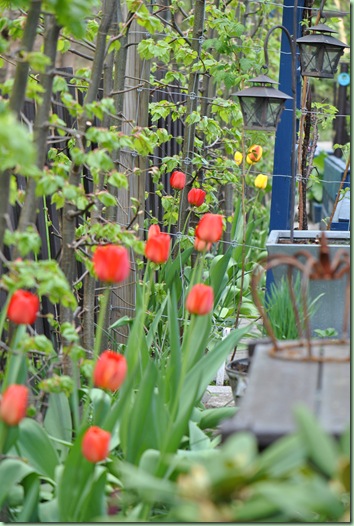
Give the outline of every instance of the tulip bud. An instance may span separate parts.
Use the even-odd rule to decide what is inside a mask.
[[[259,174],[255,179],[254,183],[255,187],[261,189],[265,189],[267,185],[268,179],[267,175]]]
[[[253,145],[249,148],[246,160],[248,164],[252,164],[256,163],[261,160],[263,150],[261,146],[259,145]]]
[[[188,202],[193,206],[199,207],[203,204],[205,200],[206,192],[201,189],[195,188],[193,188],[189,191],[188,196]]]
[[[199,316],[205,315],[212,311],[213,307],[214,297],[213,288],[209,286],[202,284],[195,284],[191,289],[187,297],[186,302],[186,309],[192,314],[201,315]]]
[[[12,296],[8,306],[7,315],[9,320],[17,324],[32,324],[35,322],[39,308],[39,299],[36,295],[31,293],[31,292],[20,289],[19,288]]]
[[[93,427],[88,428],[83,437],[81,448],[83,456],[91,463],[96,463],[102,461],[106,459],[109,453],[109,445],[111,434],[108,432],[96,426],[91,426]]]
[[[161,234],[154,235],[147,240],[145,247],[145,254],[146,258],[158,264],[166,262],[169,256],[170,246],[171,240],[170,236],[166,233],[159,233]]]
[[[242,162],[243,158],[243,156],[241,152],[237,151],[236,152],[234,155],[234,159],[237,165],[240,166]]]
[[[18,425],[21,420],[25,417],[26,413],[27,406],[28,400],[28,388],[23,385],[12,384],[6,389],[1,398],[0,403],[0,419],[4,422],[9,426],[14,426]]]
[[[177,190],[181,190],[185,187],[186,183],[186,176],[183,172],[176,170],[174,170],[171,175],[170,179],[170,183],[171,187]]]
[[[93,265],[95,273],[99,280],[110,283],[118,283],[123,281],[128,277],[130,270],[130,263],[128,250],[124,247],[115,245],[107,245],[103,246],[98,246],[95,251],[93,257]]]
[[[127,370],[127,365],[126,358],[122,355],[116,352],[109,350],[105,350],[99,357],[94,368],[93,376],[94,384],[95,386],[103,389],[107,389],[114,392],[121,386],[126,376]]]
[[[202,240],[206,242],[213,243],[219,241],[222,235],[223,229],[223,215],[207,213],[200,220],[196,228],[195,232],[195,236]]]

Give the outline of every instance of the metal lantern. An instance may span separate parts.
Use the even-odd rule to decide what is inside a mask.
[[[293,98],[273,87],[273,84],[279,84],[264,74],[249,80],[253,86],[232,94],[239,98],[245,129],[252,130],[271,131],[275,131],[285,104],[286,100]]]
[[[314,33],[302,37],[296,40],[299,47],[300,53],[301,72],[302,76],[325,78],[333,78],[338,66],[339,61],[344,52],[344,49],[349,46],[330,35],[337,32],[333,30],[326,24],[320,24],[310,28]]]

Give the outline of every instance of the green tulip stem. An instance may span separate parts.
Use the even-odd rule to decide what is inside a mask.
[[[106,285],[100,304],[99,314],[97,323],[97,327],[95,339],[93,359],[95,363],[100,353],[101,347],[102,336],[105,318],[106,318],[107,307],[110,295],[110,287]]]
[[[19,382],[18,378],[20,371],[24,358],[24,353],[16,351],[16,347],[23,337],[26,330],[26,324],[22,324],[17,326],[11,341],[10,346],[11,351],[8,358],[5,371],[2,387],[4,391],[9,385]]]
[[[80,422],[79,399],[78,393],[80,382],[80,377],[79,373],[77,360],[72,360],[73,365],[72,372],[73,376],[74,386],[71,399],[72,401],[72,408],[74,427],[77,434],[79,432]],[[85,410],[83,421],[87,420],[86,419],[87,413]]]
[[[1,457],[4,452],[4,449],[6,442],[7,437],[9,429],[7,425],[4,422],[0,421],[0,455]]]
[[[184,235],[186,233],[186,229],[189,223],[189,221],[192,211],[192,209],[190,209],[186,218],[182,231],[182,235]]]
[[[2,334],[7,314],[8,307],[12,294],[9,294],[6,300],[5,304],[2,309],[0,313],[0,339],[2,338]]]

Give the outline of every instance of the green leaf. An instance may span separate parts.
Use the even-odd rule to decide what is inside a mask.
[[[164,312],[166,307],[166,304],[168,300],[168,296],[166,296],[161,305],[161,306],[156,313],[153,321],[151,325],[148,333],[146,337],[146,342],[148,349],[150,349],[157,330],[158,328],[159,323]]]
[[[148,363],[141,380],[138,392],[135,394],[131,405],[126,406],[120,427],[120,431],[121,445],[127,461],[137,465],[143,452],[147,449],[159,449],[165,432],[167,415],[161,395],[156,388],[157,374],[157,369],[155,364],[150,360]]]
[[[122,316],[122,317],[115,321],[109,328],[110,329],[116,328],[128,325],[131,326],[134,321],[134,318],[130,318],[129,316]]]
[[[167,390],[170,399],[174,397],[177,391],[180,378],[182,362],[180,339],[180,332],[178,318],[178,312],[175,288],[174,286],[169,290],[168,299],[168,327],[170,343],[170,355],[169,366],[166,372],[166,380]]]
[[[84,498],[81,499],[78,505],[77,514],[77,522],[92,522],[105,514],[106,510],[106,498],[105,493],[107,472],[105,467],[97,466],[95,470],[93,478],[85,488]]]
[[[64,393],[51,393],[49,396],[48,407],[44,422],[44,427],[49,435],[59,440],[71,443],[72,439],[72,421],[70,407],[68,399]],[[64,460],[68,451],[68,447],[63,444],[54,441],[53,444],[55,448],[60,452],[61,460]]]
[[[24,492],[25,496],[22,509],[17,517],[17,521],[21,523],[32,522],[32,523],[38,520],[38,505],[39,499],[40,481],[38,475],[33,473],[27,476],[22,482],[24,488]]]
[[[189,420],[189,435],[190,449],[193,451],[198,451],[211,448],[211,442],[209,438],[198,426],[195,422]]]
[[[182,251],[178,258],[174,260],[170,259],[167,263],[164,270],[164,276],[166,283],[166,287],[169,288],[171,287],[172,283],[174,283],[176,279],[178,279],[183,267],[188,259],[192,253],[195,247],[191,247]]]
[[[182,403],[189,393],[193,391],[194,386],[198,386],[196,401],[202,397],[208,385],[215,375],[218,369],[226,358],[233,348],[249,330],[249,326],[232,330],[229,335],[221,341],[209,352],[188,372],[182,394]]]
[[[57,498],[55,498],[46,502],[40,502],[38,509],[39,518],[40,522],[44,523],[55,522],[59,523],[60,521],[59,517],[58,502]]]
[[[294,410],[294,415],[308,455],[313,462],[329,477],[333,477],[338,469],[338,448],[333,438],[322,429],[311,412],[304,406],[298,405]]]
[[[119,467],[119,469],[125,488],[131,489],[138,492],[141,498],[145,501],[154,503],[159,501],[168,502],[174,502],[177,497],[176,485],[165,479],[160,479],[143,470],[142,468],[131,465],[126,462],[122,462]]]
[[[294,434],[279,439],[264,450],[257,461],[257,467],[261,472],[266,471],[270,477],[279,477],[284,476],[296,468],[300,468],[305,463],[306,457],[306,450],[304,446],[303,441],[298,434]]]
[[[50,65],[51,61],[49,57],[40,52],[33,51],[33,52],[24,53],[24,60],[28,61],[30,65],[35,71],[40,72],[44,72],[46,68],[47,65]]]
[[[323,479],[316,477],[307,478],[303,477],[295,481],[270,481],[259,483],[253,487],[256,494],[264,497],[277,506],[279,510],[285,512],[289,519],[295,519],[301,522],[313,522],[316,518],[317,514],[325,514],[331,519],[339,518],[344,510],[339,498],[330,489]]]
[[[210,269],[210,284],[213,288],[214,292],[214,305],[217,305],[218,302],[224,289],[221,285],[222,285],[228,266],[231,256],[233,252],[233,247],[230,246],[226,253],[215,263],[213,262]]]
[[[198,420],[198,425],[200,429],[215,429],[222,421],[233,417],[237,411],[236,407],[219,407],[217,408],[209,408],[201,411],[201,416],[199,422]]]
[[[110,396],[101,389],[94,388],[90,390],[90,398],[92,402],[93,406],[93,424],[98,426],[102,426],[103,421],[109,412],[111,405],[111,400]]]
[[[26,477],[31,474],[35,472],[33,468],[19,459],[14,459],[6,458],[1,461],[0,466],[0,480],[3,481],[0,485],[0,508],[13,487],[19,483]]]
[[[111,194],[108,192],[106,192],[102,191],[97,194],[98,199],[103,203],[105,207],[115,206],[117,205],[117,201],[115,197]]]
[[[110,176],[107,181],[108,183],[109,184],[117,188],[123,188],[128,189],[129,185],[127,176],[123,173],[117,172],[112,172]]]
[[[27,171],[24,169],[34,163],[36,154],[31,138],[31,136],[26,126],[18,122],[14,114],[4,112],[0,114],[0,149],[1,167],[2,171],[19,165],[23,173]]]
[[[59,516],[59,522],[76,522],[80,513],[79,505],[83,495],[85,495],[87,490],[90,486],[92,478],[95,468],[95,464],[88,462],[82,455],[81,447],[82,437],[86,430],[82,430],[77,436],[74,444],[67,457],[64,468],[57,486],[57,493]]]
[[[30,465],[39,473],[53,480],[55,469],[59,462],[58,455],[46,433],[42,427],[35,421],[27,418],[25,418],[19,425],[20,432],[19,439],[17,443],[17,447],[19,451],[20,456],[27,460]]]

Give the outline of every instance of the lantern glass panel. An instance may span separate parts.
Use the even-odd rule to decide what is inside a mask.
[[[246,129],[260,130],[265,131],[275,131],[281,113],[284,107],[285,102],[284,99],[263,97],[240,97],[241,110],[243,115],[244,123]]]
[[[304,76],[323,78],[333,78],[338,66],[339,60],[343,53],[343,47],[326,46],[322,44],[314,46],[315,45],[301,44],[300,46],[301,74]]]

